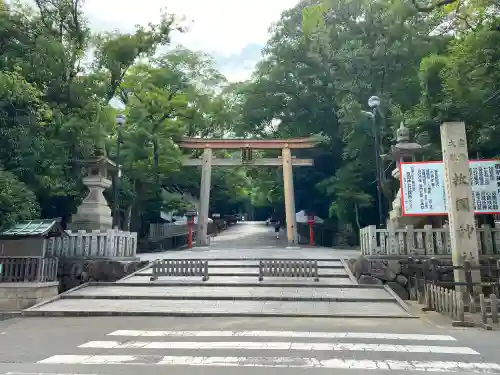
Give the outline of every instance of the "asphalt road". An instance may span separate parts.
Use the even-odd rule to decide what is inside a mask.
[[[497,331],[489,332],[474,329],[455,329],[439,327],[422,320],[359,319],[257,318],[111,318],[18,318],[0,322],[0,374],[110,374],[157,374],[161,371],[173,371],[177,374],[250,374],[257,366],[262,374],[327,374],[356,374],[368,371],[372,374],[394,373],[399,374],[410,371],[477,373],[500,373],[500,365],[498,360],[500,336]]]

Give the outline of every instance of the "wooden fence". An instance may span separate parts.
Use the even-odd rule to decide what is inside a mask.
[[[54,257],[45,258],[25,257],[14,258],[12,257],[0,257],[1,270],[0,275],[0,282],[42,282],[57,281],[58,258]]]
[[[457,291],[453,289],[448,289],[428,282],[425,286],[425,302],[427,309],[438,312],[449,317],[455,321],[455,325],[462,325],[465,321],[465,310],[463,293]]]
[[[45,254],[49,257],[64,257],[68,258],[83,257],[126,258],[136,256],[137,242],[137,233],[127,232],[116,230],[109,230],[103,231],[95,230],[91,232],[82,230],[78,231],[66,231],[67,236],[46,239],[46,250]]]
[[[403,229],[377,229],[376,226],[368,226],[360,230],[360,243],[362,254],[366,256],[424,256],[447,255],[451,256],[451,248],[449,228],[433,228],[429,224],[422,228],[415,228],[412,226],[407,226]],[[500,228],[491,228],[489,224],[485,224],[476,230],[480,255],[489,255],[500,254]]]

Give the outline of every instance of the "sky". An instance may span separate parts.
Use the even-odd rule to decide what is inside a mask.
[[[138,1],[128,0],[85,0],[85,11],[93,31],[104,31],[119,30],[125,32],[132,32],[136,24],[145,25],[149,22],[158,22],[161,9],[165,9],[170,13],[186,17],[184,22],[188,27],[187,33],[173,35],[173,44],[180,44],[190,49],[203,51],[212,55],[215,59],[219,70],[231,81],[248,79],[261,54],[261,50],[269,37],[268,30],[272,23],[278,21],[282,12],[296,5],[300,0],[142,0]]]

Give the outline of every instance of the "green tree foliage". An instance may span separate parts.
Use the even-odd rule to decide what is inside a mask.
[[[39,206],[35,196],[26,184],[18,180],[14,174],[0,169],[0,207],[2,208],[0,211],[0,230],[8,228],[11,225],[21,220],[31,219],[36,218],[39,213]]]
[[[175,191],[186,191],[198,196],[199,172],[194,168],[181,169],[182,150],[176,145],[182,136],[220,137],[230,130],[237,115],[230,107],[226,79],[215,69],[211,56],[180,48],[169,48],[167,53],[160,55],[159,50],[170,45],[171,33],[184,31],[177,25],[174,15],[164,14],[158,23],[138,27],[131,33],[95,33],[89,28],[82,11],[82,0],[35,0],[33,7],[11,2],[11,6],[0,0],[0,49],[2,53],[0,72],[0,226],[6,226],[14,221],[39,215],[43,217],[63,217],[67,222],[86,193],[81,181],[83,171],[79,161],[104,150],[114,160],[119,133],[121,142],[120,162],[122,171],[119,199],[123,227],[145,234],[151,221],[158,220],[161,210],[182,210],[186,204]],[[248,199],[246,175],[240,169],[214,172],[214,180],[221,186],[215,193],[219,207],[213,210],[237,209]],[[115,120],[117,110],[110,105],[110,101],[121,101],[128,121],[118,130]],[[112,196],[108,190],[107,197],[112,204]]]
[[[293,169],[297,210],[310,209],[336,223],[350,223],[360,227],[377,222],[375,152],[388,153],[397,127],[403,120],[422,144],[431,144],[423,157],[431,161],[440,159],[439,124],[446,120],[466,121],[471,157],[498,157],[500,109],[500,42],[498,1],[488,0],[426,2],[417,0],[304,0],[284,13],[275,26],[251,80],[230,84],[215,68],[214,61],[206,54],[170,46],[171,33],[182,31],[173,15],[164,14],[158,22],[128,33],[93,33],[83,16],[79,0],[36,0],[34,7],[0,4],[0,168],[3,187],[0,191],[1,227],[17,219],[36,216],[70,218],[86,191],[81,183],[82,171],[77,161],[105,148],[111,158],[116,158],[116,145],[120,131],[122,175],[120,187],[120,205],[123,227],[146,233],[149,222],[157,220],[161,211],[186,209],[180,191],[198,196],[200,174],[198,168],[181,168],[181,157],[199,157],[201,153],[182,150],[177,145],[182,136],[213,138],[229,136],[271,138],[322,136],[322,142],[313,150],[298,150],[294,156],[314,159],[314,167]],[[224,214],[255,207],[263,214],[283,212],[282,170],[275,168],[233,168],[213,168],[211,211]],[[384,198],[382,209],[386,215],[397,186],[390,173],[396,166],[384,161],[381,170]],[[377,95],[383,100],[374,124],[366,114],[368,97]],[[108,103],[121,100],[127,120],[120,130],[115,123],[116,110]],[[238,152],[220,150],[215,156],[239,158]],[[278,151],[257,152],[259,157],[279,157]],[[11,202],[28,202],[23,208]],[[84,63],[92,50],[91,64]]]
[[[403,120],[422,144],[432,143],[424,156],[428,160],[440,160],[439,124],[445,120],[461,120],[467,123],[471,156],[498,157],[497,139],[499,111],[498,48],[500,34],[497,30],[498,20],[498,2],[480,0],[468,2],[454,1],[431,4],[412,1],[352,0],[303,0],[295,7],[284,12],[266,46],[264,59],[259,65],[252,81],[245,85],[242,109],[241,133],[264,136],[294,137],[322,134],[328,139],[317,150],[296,155],[315,157],[314,168],[295,169],[297,209],[312,209],[322,216],[331,217],[334,221],[362,226],[377,222],[375,156],[375,146],[383,154],[389,152],[397,128]],[[394,197],[397,185],[390,175],[395,166],[383,161],[384,214],[388,216],[388,204]],[[380,142],[375,144],[371,119],[362,111],[369,111],[367,100],[372,94],[382,98],[382,105],[376,119]],[[270,186],[280,186],[281,180],[265,171],[260,171],[253,177],[258,187],[256,196],[271,190]]]

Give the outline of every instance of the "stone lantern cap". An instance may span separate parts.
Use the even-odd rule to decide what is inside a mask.
[[[396,139],[397,143],[391,146],[391,151],[389,154],[381,155],[382,158],[386,160],[399,160],[406,156],[412,156],[422,152],[429,146],[423,146],[418,143],[414,142],[410,142],[410,133],[408,127],[407,129],[402,121],[399,128],[396,131]]]
[[[99,156],[95,156],[87,159],[82,159],[77,162],[83,165],[87,168],[87,177],[94,177],[99,176],[107,178],[108,176],[108,172],[116,170],[117,166],[115,162],[103,155]]]

